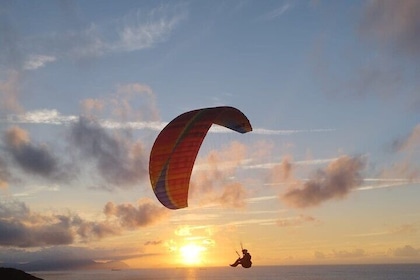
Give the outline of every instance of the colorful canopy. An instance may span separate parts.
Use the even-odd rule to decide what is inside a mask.
[[[251,124],[245,115],[237,109],[232,107],[225,106],[221,107],[205,108],[187,112],[180,115],[170,122],[160,133],[155,141],[151,151],[149,165],[149,174],[154,193],[160,202],[169,209],[176,209],[183,208],[188,206],[188,195],[189,185],[192,169],[197,155],[201,145],[206,135],[212,124],[217,124],[241,133],[252,131]]]

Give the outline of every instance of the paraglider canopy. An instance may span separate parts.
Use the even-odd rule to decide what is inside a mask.
[[[188,195],[189,185],[192,169],[197,155],[201,145],[208,131],[213,124],[220,125],[243,134],[253,130],[247,117],[240,111],[234,107],[224,106],[218,107],[205,108],[187,112],[180,115],[170,122],[159,134],[155,141],[151,151],[149,163],[149,174],[152,187],[155,194],[159,201],[166,207],[170,209],[180,209],[188,206]]]

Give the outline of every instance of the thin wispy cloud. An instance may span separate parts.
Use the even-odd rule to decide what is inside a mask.
[[[55,109],[42,109],[40,110],[29,111],[21,114],[10,114],[5,117],[7,118],[0,119],[0,123],[17,124],[38,124],[61,125],[69,125],[79,121],[79,115],[64,115]],[[102,118],[96,120],[103,128],[116,129],[122,129],[126,128],[131,129],[148,129],[160,131],[169,123],[167,122],[153,121],[120,121]],[[275,130],[260,128],[254,128],[251,134],[264,135],[282,135],[286,136],[303,133],[326,133],[336,131],[336,129],[318,129],[296,130]],[[221,126],[213,125],[208,132],[213,133],[233,133],[232,131]],[[87,100],[83,103],[85,107],[89,107],[91,111],[101,106],[98,100],[95,106],[95,100]]]
[[[263,20],[270,21],[275,19],[281,16],[291,9],[292,8],[292,4],[288,3],[285,3],[279,7],[274,9],[259,17],[259,20]]]
[[[70,43],[67,48],[61,43],[63,54],[81,58],[86,57],[95,57],[115,53],[138,51],[155,47],[158,44],[166,41],[181,21],[186,18],[187,14],[184,5],[162,5],[147,12],[141,10],[133,11],[118,19],[104,23],[97,22],[92,23],[83,30],[76,32],[71,32],[62,35],[61,41]]]
[[[371,179],[367,178],[369,179],[363,179],[364,183],[369,183],[371,184],[364,185],[355,189],[355,190],[360,191],[372,190],[388,188],[399,187],[406,186],[412,184],[416,184],[420,183],[420,181],[415,181],[407,179]]]
[[[26,70],[33,70],[44,67],[47,63],[50,63],[55,61],[56,59],[56,57],[47,55],[31,55],[25,62],[23,68]]]

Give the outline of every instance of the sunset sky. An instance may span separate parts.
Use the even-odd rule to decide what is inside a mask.
[[[254,265],[381,263],[420,263],[420,0],[349,1],[300,0],[268,1],[16,1],[0,0],[0,262],[71,261],[91,259],[97,261],[123,261],[131,267],[225,266],[235,261],[242,245],[250,251]],[[240,134],[213,126],[202,145],[192,174],[188,208],[170,211],[161,205],[152,191],[148,171],[150,150],[160,130],[179,114],[190,110],[223,105],[236,107],[248,117],[253,127],[252,133]]]

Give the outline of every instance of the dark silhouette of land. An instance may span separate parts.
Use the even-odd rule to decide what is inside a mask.
[[[36,277],[25,272],[24,271],[12,268],[8,268],[0,267],[0,279],[15,280],[43,280],[43,279]]]
[[[1,266],[13,268],[25,271],[45,271],[68,270],[94,269],[126,269],[130,267],[123,262],[119,261],[99,262],[89,259],[77,259],[75,260],[42,260],[34,261],[26,263],[2,263]],[[0,277],[0,279],[9,279]]]

